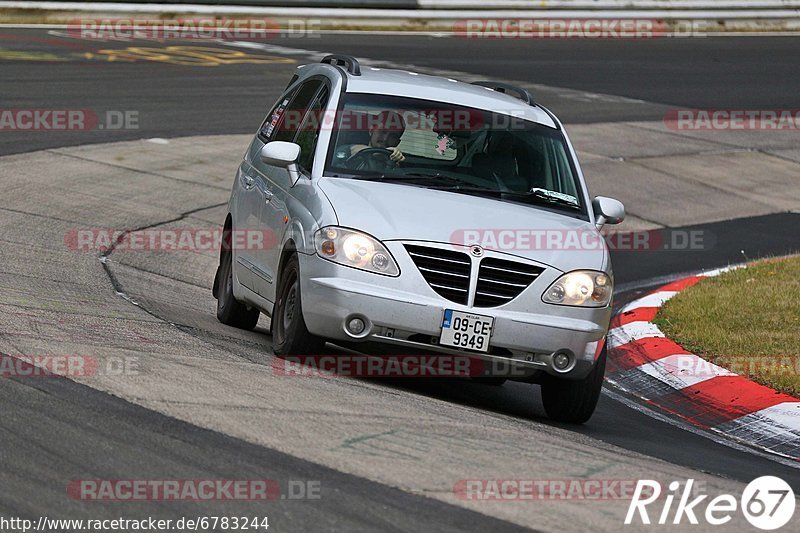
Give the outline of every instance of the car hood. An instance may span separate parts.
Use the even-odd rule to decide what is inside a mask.
[[[591,223],[537,208],[478,196],[427,189],[408,185],[343,178],[321,178],[318,185],[332,203],[340,225],[363,231],[383,241],[408,240],[471,245],[478,244],[487,249],[531,259],[563,271],[582,269],[606,270],[608,266],[608,252],[605,243]]]

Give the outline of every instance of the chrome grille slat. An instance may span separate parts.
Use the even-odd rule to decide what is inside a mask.
[[[410,255],[416,257],[438,261],[443,261],[445,262],[461,264],[467,266],[470,264],[469,260],[465,261],[462,261],[432,256],[428,255],[414,252],[409,252]]]
[[[509,302],[521,294],[544,270],[534,265],[519,262],[493,258],[484,258],[480,265],[474,302],[474,307],[496,307]]]
[[[468,303],[470,279],[472,264],[470,257],[466,254],[458,251],[432,247],[404,244],[405,248],[421,274],[431,288],[441,296],[451,301],[464,305]]]
[[[479,277],[479,281],[484,281],[490,283],[494,283],[503,285],[516,287],[520,287],[524,288],[529,285],[525,283],[515,283],[497,280],[492,279],[484,277]]]
[[[425,267],[417,267],[422,271],[438,274],[450,276],[454,276],[468,279],[469,275],[443,271],[438,270]]]
[[[482,268],[490,269],[491,270],[503,272],[518,275],[527,276],[528,274],[527,272],[515,270],[507,268],[501,268],[493,266],[487,265],[483,265]]]
[[[487,296],[487,297],[496,298],[500,298],[510,300],[516,297],[514,296],[506,296],[488,293],[487,293],[480,291],[476,291],[476,295]]]
[[[408,254],[431,289],[444,298],[453,302],[466,305],[469,303],[472,263],[473,259],[466,253],[451,249],[409,244],[404,244]],[[512,301],[530,286],[545,269],[523,262],[492,257],[483,257],[477,267],[477,276],[473,307],[497,307]]]
[[[468,289],[448,286],[443,285],[429,282],[429,284],[433,287],[442,289],[449,290],[457,291],[466,293]]]

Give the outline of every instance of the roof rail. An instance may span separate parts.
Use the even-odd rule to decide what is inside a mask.
[[[495,91],[505,94],[509,92],[517,93],[515,96],[524,102],[529,105],[536,105],[533,97],[529,91],[520,87],[513,85],[500,82],[490,81],[476,81],[471,84],[489,88]]]
[[[324,57],[321,61],[321,63],[330,63],[336,66],[346,66],[347,72],[355,76],[360,76],[361,72],[360,65],[357,59],[353,56],[337,54],[331,54]]]

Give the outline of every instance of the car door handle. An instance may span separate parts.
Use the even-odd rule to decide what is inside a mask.
[[[265,189],[263,192],[265,199],[265,203],[267,203],[268,204],[271,200],[274,194],[270,191]]]
[[[249,190],[253,188],[255,184],[255,179],[247,174],[243,174],[242,176],[243,182],[245,189]]]

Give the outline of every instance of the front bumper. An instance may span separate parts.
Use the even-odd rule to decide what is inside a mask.
[[[449,301],[432,290],[398,242],[387,242],[387,247],[396,259],[401,272],[400,276],[393,278],[338,265],[314,255],[300,254],[301,285],[303,314],[308,329],[311,333],[334,341],[373,342],[402,346],[406,353],[420,354],[441,353],[472,356],[491,363],[490,368],[502,368],[512,377],[526,378],[542,372],[563,378],[580,379],[590,372],[600,352],[611,316],[611,308],[584,308],[550,305],[541,301],[541,294],[562,272],[549,268],[514,300],[502,306],[487,308],[462,305]],[[495,317],[489,354],[458,350],[437,344],[445,308]],[[566,372],[559,372],[552,366],[552,355],[558,351],[567,351],[573,354],[574,362]],[[366,330],[356,338],[347,331],[345,325],[355,315],[367,323]],[[509,257],[499,253],[497,257]]]

